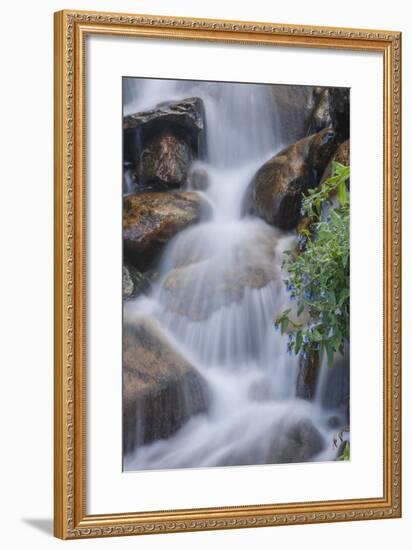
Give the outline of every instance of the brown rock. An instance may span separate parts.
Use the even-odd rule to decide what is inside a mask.
[[[176,350],[162,332],[157,322],[150,319],[141,320],[125,325],[123,339],[123,444],[125,453],[132,451],[136,446],[156,440],[169,437],[194,415],[206,411],[208,404],[208,390],[206,382],[199,372]]]
[[[335,133],[330,129],[325,129],[315,134],[305,138],[288,147],[273,157],[260,168],[248,188],[244,201],[243,210],[245,214],[253,214],[260,217],[270,224],[286,230],[296,228],[301,218],[301,212],[302,195],[312,188],[318,185],[327,163],[336,148]]]
[[[171,189],[180,188],[186,181],[189,167],[192,161],[192,152],[188,144],[182,138],[169,134],[163,134],[153,138],[144,149],[138,167],[137,178],[140,186],[157,189]]]
[[[328,163],[322,176],[321,183],[332,176],[333,162],[335,161],[347,167],[350,163],[350,140],[346,140],[346,141],[339,145],[336,151]]]
[[[194,192],[164,192],[162,193],[142,193],[135,195],[130,195],[124,198],[123,213],[123,238],[125,254],[128,260],[136,266],[144,269],[156,259],[166,243],[181,230],[209,215],[210,208],[207,202],[198,194]]]

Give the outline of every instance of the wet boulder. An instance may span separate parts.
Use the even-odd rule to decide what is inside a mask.
[[[319,398],[323,407],[329,409],[339,411],[347,423],[349,423],[349,407],[350,385],[350,370],[349,351],[346,349],[344,356],[336,354],[334,361],[333,367],[322,366],[322,368],[327,369],[325,373],[324,380],[319,392]]]
[[[295,463],[306,462],[313,458],[323,450],[325,445],[323,437],[319,431],[309,419],[304,418],[281,426],[277,426],[269,452],[269,458],[268,462],[276,464],[283,463]]]
[[[123,265],[122,272],[122,289],[123,299],[126,300],[133,298],[143,293],[149,293],[152,287],[152,282],[155,277],[155,274],[151,272],[145,273],[140,271],[132,265],[127,263]]]
[[[180,231],[191,225],[196,223],[210,215],[210,208],[208,204],[197,192],[183,192],[141,193],[125,197],[123,204],[123,240],[125,256],[129,262],[144,271],[156,260],[166,244]]]
[[[331,108],[330,101],[331,97],[329,88],[316,88],[314,92],[314,106],[308,121],[308,126],[306,131],[306,135],[310,135],[318,132],[323,129],[332,127]]]
[[[188,170],[193,158],[192,150],[185,140],[180,137],[167,133],[163,133],[153,138],[143,150],[138,166],[137,175],[138,186],[147,190],[152,189],[156,190],[180,188],[187,181]]]
[[[339,146],[327,165],[321,179],[321,183],[332,176],[333,166],[333,162],[337,162],[347,167],[350,163],[350,140],[346,140],[341,144]]]
[[[138,446],[160,439],[168,438],[174,433],[194,415],[204,412],[208,409],[209,392],[206,381],[201,375],[173,346],[156,321],[147,318],[134,321],[126,321],[123,338],[123,444],[125,453],[131,452]]]
[[[299,370],[296,385],[296,395],[301,398],[311,400],[315,397],[319,375],[320,364],[319,359],[319,353],[315,352],[314,353],[310,353],[304,356],[302,354],[299,358]]]
[[[316,101],[318,88],[311,86],[303,86],[275,85],[271,87],[274,105],[276,112],[279,128],[281,128],[282,138],[285,143],[292,143],[304,137],[307,133],[310,118],[312,114]]]
[[[310,135],[318,132],[326,128],[331,128],[335,131],[338,143],[348,139],[349,137],[350,116],[349,101],[349,88],[342,88],[335,87],[331,88],[314,88],[314,105],[308,121],[306,135]]]
[[[316,187],[319,183],[326,166],[337,146],[335,132],[330,129],[325,129],[315,134],[307,137],[282,150],[263,165],[256,173],[246,192],[243,204],[243,211],[244,215],[251,214],[260,217],[268,223],[281,229],[288,230],[296,228],[302,216],[301,212],[302,196],[311,188]]]
[[[176,101],[164,102],[157,105],[155,109],[126,116],[123,121],[124,135],[124,161],[132,163],[136,168],[136,185],[139,190],[160,190],[180,188],[186,182],[188,171],[193,160],[200,156],[203,148],[203,133],[205,122],[203,101],[199,98],[195,97]]]
[[[350,88],[343,88],[335,87],[329,89],[330,101],[330,114],[332,122],[332,127],[336,134],[338,143],[341,143],[350,138],[350,110],[349,106],[350,98]]]

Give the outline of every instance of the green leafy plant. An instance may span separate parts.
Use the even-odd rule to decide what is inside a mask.
[[[300,354],[305,359],[317,352],[321,358],[326,352],[329,367],[333,365],[333,359],[336,352],[344,353],[345,344],[349,339],[349,286],[350,282],[349,261],[349,245],[350,195],[348,189],[349,167],[333,162],[332,176],[316,189],[311,189],[302,201],[302,215],[308,217],[308,226],[299,232],[298,243],[298,250],[287,251],[286,265],[289,277],[285,282],[290,298],[296,302],[295,314],[292,314],[292,308],[285,310],[275,321],[276,328],[289,335],[287,347],[289,353]],[[298,322],[303,313],[306,318],[306,322]]]
[[[346,441],[341,455],[338,458],[338,460],[342,461],[346,461],[350,460],[350,445],[349,441]]]

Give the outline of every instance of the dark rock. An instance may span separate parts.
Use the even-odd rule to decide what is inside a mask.
[[[301,218],[302,195],[306,193],[309,189],[317,186],[328,162],[337,147],[335,132],[330,129],[324,129],[318,133],[303,139],[288,147],[273,157],[258,170],[247,190],[243,204],[243,214],[252,214],[260,217],[270,224],[286,230],[296,228]]]
[[[315,91],[315,104],[309,119],[308,129],[307,127],[306,135],[310,135],[318,132],[323,129],[332,127],[332,123],[330,103],[330,89],[326,88],[317,88]]]
[[[124,264],[122,277],[123,299],[126,300],[133,298],[143,293],[147,293],[152,289],[151,280],[154,277],[151,273],[150,275],[141,272],[133,266],[131,265]]]
[[[313,352],[304,357],[301,355],[299,358],[299,371],[296,384],[296,393],[297,397],[311,400],[315,396],[320,367],[319,362],[319,355],[317,352]]]
[[[163,102],[157,105],[155,109],[130,115],[124,117],[123,126],[124,130],[137,133],[142,142],[147,142],[154,137],[167,131],[174,135],[179,136],[186,140],[193,150],[197,152],[199,148],[199,136],[204,128],[205,121],[203,101],[198,96],[177,101]]]
[[[271,88],[277,116],[278,124],[281,129],[283,142],[286,143],[292,143],[306,136],[309,121],[313,111],[317,96],[316,92],[318,89],[312,86],[303,86],[275,85]]]
[[[123,205],[123,239],[125,256],[129,262],[144,271],[157,259],[164,246],[181,230],[207,217],[210,213],[210,208],[208,204],[199,194],[191,192],[142,193],[125,197]]]
[[[340,143],[350,138],[350,109],[349,105],[350,97],[350,88],[341,88],[335,87],[333,88],[329,88],[330,104],[330,114],[332,122],[332,127],[336,133],[338,143]]]
[[[349,351],[347,350],[344,356],[337,355],[334,360],[333,367],[322,366],[322,368],[328,369],[326,379],[322,386],[320,394],[320,401],[322,406],[327,409],[335,409],[340,411],[346,423],[349,423],[349,407],[350,385],[350,370]]]
[[[293,463],[306,462],[322,451],[324,447],[324,440],[321,434],[309,419],[302,419],[291,424],[278,427],[273,440],[269,453],[269,463]]]
[[[123,194],[125,195],[132,194],[138,191],[137,187],[136,182],[135,168],[132,163],[128,162],[124,163],[123,170]]]
[[[336,415],[334,416],[330,416],[327,420],[327,424],[328,428],[335,429],[342,425],[342,423],[341,419],[337,416]]]
[[[335,87],[331,88],[316,88],[314,92],[314,106],[311,114],[309,118],[308,126],[306,134],[310,135],[326,128],[331,128],[335,131],[338,143],[339,143],[349,138],[349,118],[350,114],[349,103],[349,88],[340,88]]]
[[[333,443],[336,450],[335,460],[343,460],[343,453],[345,452],[347,445],[350,445],[350,426],[343,426],[333,438]],[[349,451],[350,455],[350,449],[346,449]]]
[[[206,382],[200,374],[180,353],[176,351],[161,330],[157,322],[147,319],[125,325],[123,337],[123,444],[125,453],[132,451],[137,446],[170,436],[174,433],[195,414],[206,412],[208,405],[208,390]]]
[[[162,103],[152,110],[125,116],[123,121],[124,135],[124,160],[130,162],[136,167],[137,185],[139,190],[160,190],[180,187],[185,183],[188,170],[192,160],[201,156],[204,148],[203,132],[205,122],[203,101],[196,97],[182,100]]]
[[[341,144],[339,146],[334,154],[331,158],[326,167],[321,179],[321,183],[332,176],[333,166],[334,161],[346,166],[350,165],[350,140],[346,140]]]

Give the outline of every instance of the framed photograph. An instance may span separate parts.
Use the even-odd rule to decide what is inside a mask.
[[[65,539],[389,518],[401,516],[401,102],[401,36],[399,32],[88,12],[61,11],[55,14],[55,536]]]

